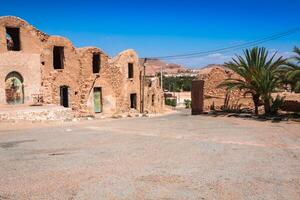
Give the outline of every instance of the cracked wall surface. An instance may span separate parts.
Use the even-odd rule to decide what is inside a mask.
[[[160,80],[158,77],[152,77],[147,79],[145,87],[145,111],[149,113],[160,113],[163,111],[164,107],[164,94],[162,90],[161,91]]]

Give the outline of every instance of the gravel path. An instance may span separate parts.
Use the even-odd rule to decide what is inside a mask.
[[[263,122],[224,117],[190,116],[187,110],[179,113],[155,118],[140,118],[85,121],[74,123],[43,125],[39,126],[35,124],[24,129],[11,127],[5,130],[0,130],[0,199],[34,199],[38,200],[45,199],[178,199],[268,199],[288,200],[300,199],[300,124],[283,122],[279,123]]]

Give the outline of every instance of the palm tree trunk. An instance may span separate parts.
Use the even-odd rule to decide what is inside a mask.
[[[270,115],[271,113],[271,109],[270,100],[271,99],[267,98],[265,99],[264,100],[264,107],[265,115]]]
[[[255,115],[258,115],[258,113],[259,99],[260,95],[256,94],[252,94],[252,98],[254,103],[255,109]]]

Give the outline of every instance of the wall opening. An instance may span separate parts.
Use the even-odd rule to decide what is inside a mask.
[[[54,69],[63,69],[64,67],[64,47],[58,46],[54,46],[53,51],[53,65]]]
[[[93,54],[93,73],[99,73],[100,71],[101,60],[100,59],[100,54]]]
[[[24,102],[24,92],[23,77],[17,72],[11,72],[6,76],[5,81],[5,86],[6,102],[9,104],[23,104]]]
[[[134,78],[134,72],[133,63],[128,63],[128,78]]]
[[[102,88],[100,87],[95,87],[94,90],[94,112],[97,113],[101,113],[102,111]]]
[[[7,50],[12,51],[19,51],[21,50],[20,33],[20,28],[6,27],[6,38],[7,46]]]
[[[156,105],[155,104],[155,95],[153,93],[152,98],[152,106]]]
[[[69,107],[69,87],[67,86],[61,86],[60,89],[60,105],[64,107]]]
[[[135,109],[137,108],[137,94],[135,93],[131,94],[130,95],[130,108]]]

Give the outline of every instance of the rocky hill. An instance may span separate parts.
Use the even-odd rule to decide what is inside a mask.
[[[149,76],[153,76],[160,72],[162,67],[164,74],[168,74],[170,75],[174,74],[174,75],[182,73],[191,73],[204,74],[209,73],[212,69],[217,68],[224,68],[224,66],[223,65],[213,64],[208,65],[204,67],[193,68],[193,69],[186,67],[182,65],[171,63],[167,63],[161,60],[157,59],[147,59],[146,66],[146,74]],[[146,59],[141,58],[140,61],[141,66],[142,68],[145,60]]]
[[[197,69],[198,70],[198,74],[200,75],[202,74],[206,74],[210,73],[213,69],[217,68],[220,69],[224,69],[224,70],[227,68],[222,65],[218,64],[211,64],[209,65],[208,65],[204,67]]]
[[[188,69],[181,65],[171,63],[167,63],[161,60],[157,59],[147,59],[146,66],[146,73],[148,76],[152,76],[158,73],[160,73],[161,69],[162,66],[164,73],[169,74],[175,74],[188,71],[190,69]],[[143,58],[139,60],[142,67],[145,60],[145,59],[144,60]]]

